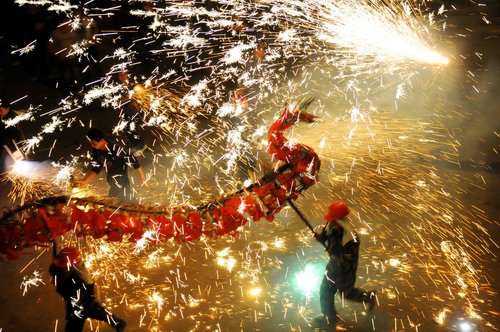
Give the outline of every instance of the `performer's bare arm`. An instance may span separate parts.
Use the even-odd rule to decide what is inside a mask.
[[[147,186],[146,178],[142,169],[142,167],[140,167],[136,169],[136,171],[140,178],[143,185],[146,186]]]
[[[84,185],[94,178],[97,174],[96,172],[92,171],[90,171],[86,177],[80,180],[77,180],[76,182],[78,186],[82,186]]]

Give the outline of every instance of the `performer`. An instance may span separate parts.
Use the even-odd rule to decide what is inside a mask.
[[[115,197],[125,202],[130,201],[132,196],[127,168],[129,164],[133,166],[140,178],[143,184],[147,186],[144,174],[140,164],[136,157],[130,154],[126,153],[125,149],[115,144],[110,143],[105,139],[102,131],[98,129],[92,128],[87,133],[87,137],[92,147],[92,165],[91,170],[85,178],[77,181],[77,185],[81,186],[85,184],[97,175],[105,165],[107,172],[107,181],[110,187],[109,194],[110,197]]]
[[[314,319],[314,323],[319,325],[335,327],[337,319],[334,301],[335,295],[338,289],[342,294],[343,298],[358,302],[362,302],[366,304],[368,311],[374,307],[376,299],[376,294],[373,290],[369,292],[359,288],[354,287],[358,262],[359,247],[360,245],[358,236],[347,219],[349,212],[347,205],[343,202],[332,202],[323,218],[326,222],[325,226],[315,231],[315,237],[319,242],[323,243],[330,257],[329,261],[326,267],[320,290],[320,302],[322,314]]]
[[[83,261],[80,251],[76,248],[72,247],[67,247],[60,250],[60,239],[56,238],[53,243],[53,259],[48,271],[52,276],[52,282],[56,286],[56,290],[64,299],[66,303],[66,322],[65,332],[82,332],[87,317],[105,322],[114,327],[116,331],[121,332],[125,330],[126,322],[108,311],[99,303],[96,301],[94,291],[94,283],[91,279]]]

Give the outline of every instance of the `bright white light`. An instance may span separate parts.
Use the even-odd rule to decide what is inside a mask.
[[[389,264],[394,267],[396,267],[400,265],[401,263],[402,262],[398,259],[396,258],[392,258],[389,260]]]
[[[466,332],[471,331],[472,331],[472,324],[471,326],[470,322],[464,321],[459,324],[460,331]]]
[[[314,292],[319,286],[321,282],[323,276],[322,269],[317,266],[312,264],[308,264],[305,269],[301,271],[296,275],[295,280],[296,289],[308,296]]]
[[[250,186],[253,182],[251,179],[247,179],[243,182],[243,186],[246,187]]]
[[[374,61],[389,62],[414,61],[437,64],[448,64],[450,60],[434,50],[425,39],[425,30],[415,18],[405,10],[405,6],[393,6],[389,11],[374,5],[371,1],[360,1],[354,6],[355,2],[348,0],[338,0],[334,2],[330,0],[317,1],[314,5],[321,9],[319,12],[317,37],[328,43],[334,44],[359,57],[374,57]]]
[[[250,289],[249,293],[253,296],[257,296],[261,294],[262,290],[260,287],[255,287],[251,289]]]
[[[29,177],[35,172],[36,168],[36,166],[31,163],[31,162],[23,160],[16,160],[13,166],[12,171],[14,174],[25,177]]]

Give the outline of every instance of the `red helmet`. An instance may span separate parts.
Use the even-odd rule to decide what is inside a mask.
[[[345,202],[338,201],[330,204],[327,211],[323,217],[324,220],[329,221],[339,219],[344,217],[348,215],[349,213],[349,209]]]
[[[58,267],[64,269],[68,267],[68,264],[75,265],[80,264],[82,261],[82,257],[81,253],[77,248],[73,247],[66,247],[61,250],[53,259],[52,263]]]

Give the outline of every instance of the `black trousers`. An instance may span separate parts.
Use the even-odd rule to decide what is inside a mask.
[[[334,261],[330,260],[326,268],[320,288],[320,304],[323,315],[327,316],[330,322],[334,323],[336,320],[336,311],[334,302],[337,291],[340,291],[344,298],[356,302],[370,302],[370,297],[367,291],[363,289],[354,287],[356,277],[353,269],[348,275],[342,274],[336,266]]]
[[[99,320],[105,322],[114,327],[115,327],[123,322],[121,319],[106,310],[102,305],[97,302],[93,302],[87,305],[85,305],[81,313],[77,315],[74,311],[74,309],[71,304],[67,302],[67,321],[65,329],[65,332],[79,332],[83,331],[84,325],[87,318]]]
[[[128,202],[132,200],[132,195],[129,178],[127,172],[120,174],[112,174],[108,175],[107,180],[109,187],[109,192],[107,196],[117,198],[121,201]]]

